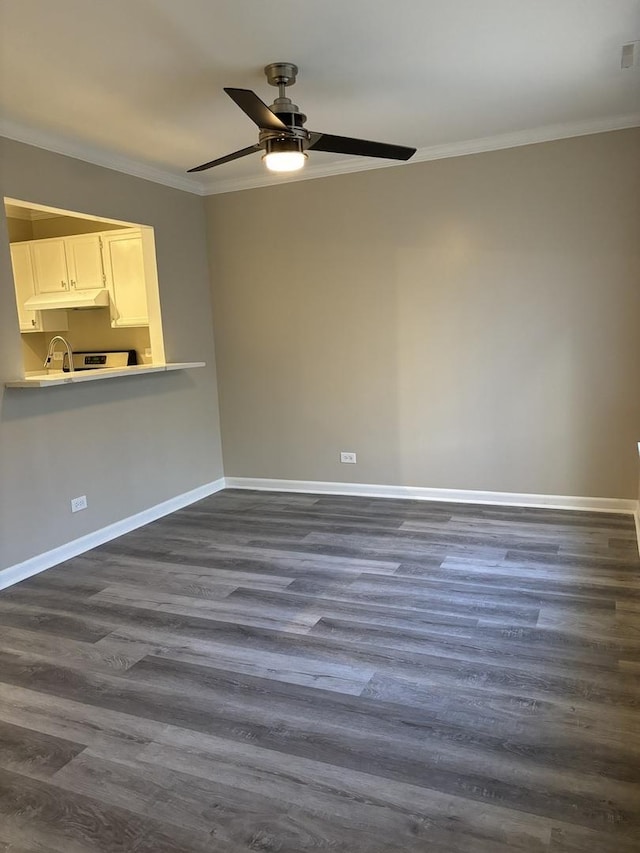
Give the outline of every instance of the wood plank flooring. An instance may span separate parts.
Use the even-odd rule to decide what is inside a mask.
[[[112,853],[268,853],[394,853],[638,853],[640,849],[640,566],[632,517],[605,514],[227,490],[0,593],[0,852],[5,853]]]

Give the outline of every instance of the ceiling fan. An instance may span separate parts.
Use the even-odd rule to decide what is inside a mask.
[[[259,138],[257,143],[188,170],[190,172],[200,172],[262,150],[265,166],[275,172],[285,172],[296,171],[305,165],[308,150],[320,151],[358,156],[374,157],[407,161],[416,152],[415,148],[338,136],[307,130],[304,126],[306,117],[286,94],[286,87],[295,84],[298,69],[295,64],[288,62],[276,62],[266,66],[264,70],[268,83],[279,89],[279,95],[269,107],[251,89],[225,88],[227,94],[259,128]]]

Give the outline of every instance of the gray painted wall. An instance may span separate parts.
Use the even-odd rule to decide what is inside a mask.
[[[4,390],[4,382],[19,375],[21,355],[5,220],[0,221],[0,569],[8,567],[204,484],[222,476],[208,262],[203,201],[199,197],[5,139],[0,152],[2,195],[26,201],[154,226],[167,361],[206,361],[207,368],[37,390]],[[89,510],[72,515],[69,506],[70,497],[87,494]]]
[[[11,141],[2,141],[0,186],[5,196],[155,227],[167,360],[206,360],[206,369],[35,391],[3,390],[3,382],[18,375],[21,357],[5,223],[0,221],[0,570],[222,476],[207,245],[210,249],[226,474],[232,475],[636,498],[636,445],[640,432],[640,397],[637,392],[640,292],[640,129],[208,198],[208,235],[202,198]],[[69,498],[87,493],[90,509],[71,516]],[[358,466],[339,465],[340,449],[358,451]]]
[[[482,154],[217,196],[207,199],[225,471],[228,476],[267,477],[604,497],[637,497],[637,441],[640,437],[639,361],[640,357],[640,128]],[[338,463],[340,449],[359,453],[356,467]]]

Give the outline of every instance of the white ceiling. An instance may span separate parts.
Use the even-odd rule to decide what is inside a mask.
[[[640,67],[620,70],[621,45],[640,38],[640,0],[343,0],[0,0],[0,130],[4,135],[198,192],[217,192],[284,180],[268,176],[257,154],[194,176],[185,175],[187,168],[255,143],[258,130],[223,92],[223,86],[250,88],[269,104],[276,93],[261,73],[265,63],[293,60],[301,69],[290,95],[308,117],[309,129],[419,147],[415,160],[640,124]],[[310,152],[305,177],[387,165],[384,161]]]

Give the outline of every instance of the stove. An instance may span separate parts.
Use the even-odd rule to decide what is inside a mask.
[[[73,352],[72,355],[74,371],[80,371],[97,369],[120,368],[137,364],[137,355],[135,350],[126,350],[124,351],[93,351]],[[65,353],[63,364],[63,372],[69,372],[68,359]]]

